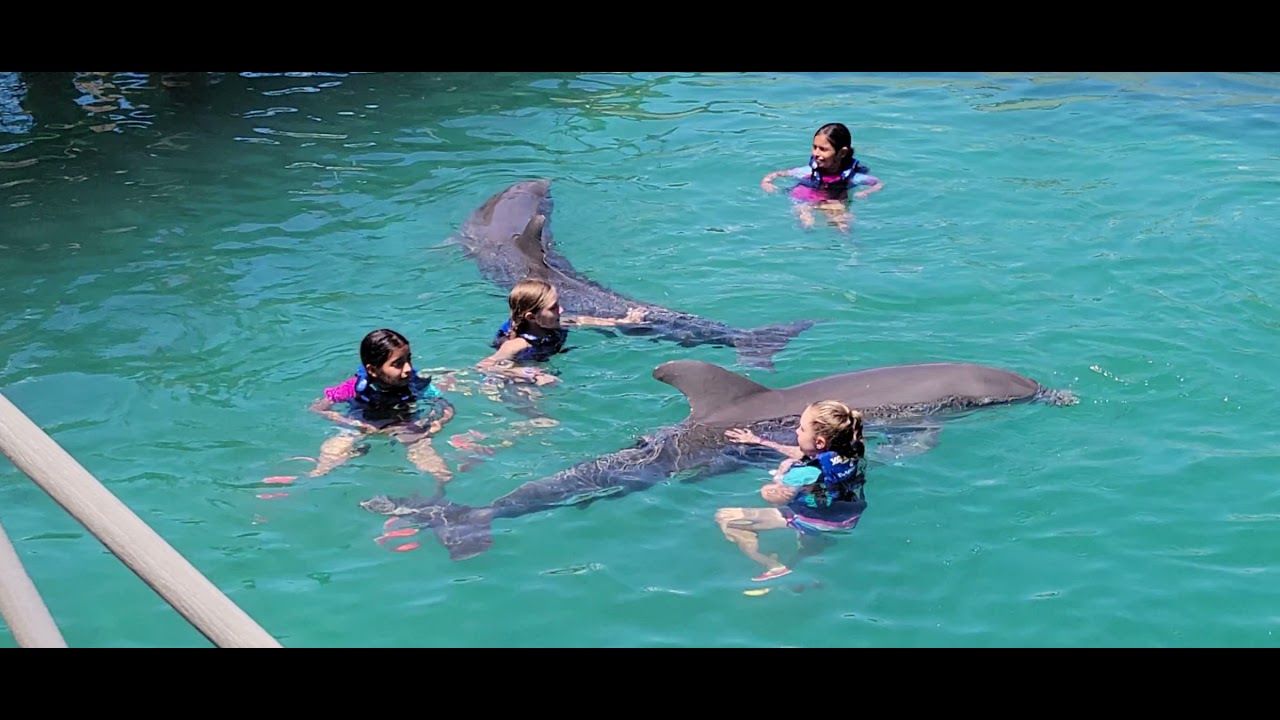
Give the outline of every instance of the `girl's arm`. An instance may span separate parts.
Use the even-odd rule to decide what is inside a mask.
[[[561,318],[562,324],[584,326],[592,325],[597,326],[615,326],[623,324],[636,324],[644,322],[647,312],[644,308],[635,307],[629,309],[625,317],[620,319],[612,318],[604,318],[581,315],[565,316]]]
[[[354,427],[368,432],[378,430],[373,425],[348,417],[332,409],[335,404],[342,403],[350,403],[355,397],[356,377],[351,377],[339,385],[326,388],[322,396],[313,402],[308,409],[334,422]]]
[[[455,415],[454,406],[434,385],[430,385],[418,402],[430,405],[430,409],[424,411],[423,416],[390,430],[389,434],[399,439],[404,443],[410,445],[437,435]]]
[[[821,471],[816,468],[807,466],[795,467],[789,467],[790,460],[783,463],[775,473],[774,481],[765,485],[761,490],[762,498],[774,505],[783,505],[790,502],[802,494],[814,492],[814,483],[820,481]]]
[[[860,198],[865,198],[871,194],[879,191],[884,188],[884,184],[877,176],[865,175],[859,177],[858,185],[867,185],[866,188],[855,193],[853,197]]]
[[[762,439],[754,433],[746,429],[739,428],[726,431],[726,436],[733,442],[745,444],[754,444],[768,447],[782,454],[790,461],[799,461],[805,456],[798,446],[790,446]]]
[[[763,499],[773,505],[778,506],[786,505],[790,502],[798,495],[800,488],[793,486],[786,485],[780,482],[776,481],[762,486],[760,493]]]
[[[516,356],[524,350],[530,347],[530,343],[522,338],[517,337],[504,341],[496,351],[476,364],[477,369],[488,371],[492,371],[509,368]]]
[[[761,187],[768,192],[774,192],[777,188],[771,183],[775,178],[786,176],[794,176],[800,170],[808,171],[808,168],[788,168],[771,172],[762,178],[761,183]]]
[[[441,395],[436,401],[444,407],[440,417],[429,425],[429,429],[433,435],[439,433],[443,428],[455,415],[455,410],[453,405],[446,399]]]
[[[798,458],[794,458],[789,456],[783,460],[773,472],[772,476],[775,482],[781,482],[783,478],[793,465],[798,462]]]
[[[429,437],[438,434],[443,428],[455,415],[455,409],[451,402],[435,386],[431,384],[421,400],[430,404],[430,408],[423,417],[408,424],[408,433]]]
[[[476,364],[476,368],[484,372],[494,373],[519,380],[532,381],[540,385],[552,383],[559,379],[534,367],[521,367],[514,365],[513,358],[531,345],[522,338],[517,337],[505,341],[495,353]]]
[[[334,403],[326,397],[316,399],[308,409],[334,422],[352,427],[369,432],[376,432],[377,428],[372,425],[356,419],[348,417],[332,409]]]

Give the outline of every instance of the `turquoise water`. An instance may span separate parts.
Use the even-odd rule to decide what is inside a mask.
[[[1050,75],[630,74],[215,74],[202,81],[129,73],[50,76],[0,73],[0,390],[285,646],[1278,646],[1279,436],[1266,419],[1275,393],[1280,264],[1266,243],[1280,220],[1279,77],[1267,74]],[[717,507],[760,504],[756,469],[496,523],[492,551],[454,563],[428,532],[378,545],[383,519],[356,506],[375,493],[407,494],[428,484],[397,448],[382,443],[322,479],[266,486],[262,477],[301,473],[333,427],[305,406],[352,371],[362,335],[384,325],[408,334],[421,367],[463,369],[483,357],[506,301],[446,239],[475,207],[512,181],[553,177],[553,230],[561,251],[583,272],[625,294],[742,327],[823,317],[778,355],[776,373],[743,369],[731,350],[576,332],[577,349],[552,363],[564,381],[540,400],[559,426],[538,429],[459,474],[448,492],[457,501],[482,505],[522,483],[618,448],[688,412],[680,393],[649,376],[655,365],[674,358],[706,359],[775,386],[869,366],[952,359],[998,365],[1079,394],[1080,405],[993,408],[949,423],[930,452],[881,459],[869,474],[869,508],[858,527],[760,596],[744,596],[758,568],[721,537],[711,518]],[[0,464],[0,518],[71,646],[206,646],[210,644],[7,460]],[[767,171],[805,163],[813,129],[835,119],[851,125],[858,155],[887,186],[855,203],[852,232],[798,225],[785,194],[765,195],[758,182]],[[446,435],[474,429],[500,439],[521,416],[481,394],[452,393],[459,412]],[[792,537],[776,532],[764,546],[786,552]],[[452,467],[467,456],[440,444]],[[16,644],[0,624],[0,647]]]

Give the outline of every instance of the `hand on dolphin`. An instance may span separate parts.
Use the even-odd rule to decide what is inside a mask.
[[[630,307],[623,318],[608,318],[574,314],[562,317],[562,322],[569,325],[609,327],[623,325],[640,325],[645,324],[648,313],[647,309],[642,307]]]
[[[725,434],[728,439],[736,443],[749,444],[759,444],[762,442],[761,438],[748,429],[740,428],[736,428],[725,431]]]

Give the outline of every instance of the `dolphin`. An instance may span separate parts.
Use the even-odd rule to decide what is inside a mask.
[[[629,335],[648,335],[674,341],[685,347],[706,345],[735,347],[738,360],[745,365],[770,370],[774,369],[773,356],[799,334],[819,321],[805,320],[743,329],[626,297],[585,277],[553,249],[549,220],[552,209],[549,178],[516,183],[495,194],[469,216],[460,229],[449,241],[461,246],[466,256],[476,262],[483,277],[506,291],[527,277],[546,279],[558,288],[561,302],[568,312],[607,318],[624,319],[629,308],[638,307],[646,310],[645,322],[612,328]],[[592,328],[609,334],[612,329]]]
[[[546,478],[526,482],[483,508],[416,496],[396,498],[382,495],[361,502],[360,506],[374,513],[405,516],[408,522],[429,527],[456,562],[482,553],[492,545],[491,524],[496,518],[513,518],[560,506],[584,506],[604,497],[615,497],[643,490],[676,475],[686,483],[776,458],[762,447],[732,443],[724,434],[728,428],[747,427],[764,439],[794,445],[797,419],[810,402],[835,398],[862,412],[868,431],[931,417],[959,415],[990,406],[1037,401],[1052,405],[1073,405],[1078,401],[1070,391],[1053,390],[1014,372],[982,365],[950,362],[879,367],[823,377],[785,388],[770,388],[714,364],[691,360],[672,360],[656,367],[652,376],[678,389],[688,401],[690,412],[684,420],[639,438],[635,445],[570,467]]]

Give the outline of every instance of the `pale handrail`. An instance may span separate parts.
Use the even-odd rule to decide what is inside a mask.
[[[0,450],[17,466],[208,639],[220,647],[282,647],[279,643],[205,577],[9,400],[0,393]]]
[[[20,646],[24,648],[67,648],[66,643],[4,530],[0,524],[0,613]]]

